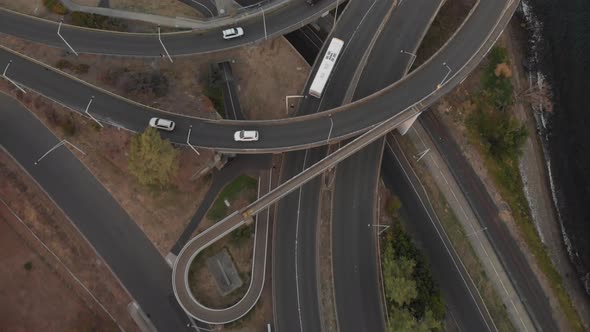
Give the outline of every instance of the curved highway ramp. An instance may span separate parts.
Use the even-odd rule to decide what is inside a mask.
[[[238,228],[244,226],[245,220],[235,212],[227,218],[204,231],[188,242],[177,257],[174,264],[172,281],[174,293],[182,308],[190,315],[198,320],[213,324],[225,324],[236,320],[242,317],[252,309],[258,300],[264,286],[265,278],[267,247],[268,242],[269,214],[270,209],[266,209],[266,213],[261,213],[257,215],[254,243],[254,251],[252,261],[251,281],[245,296],[232,306],[222,309],[209,308],[198,302],[192,293],[188,282],[189,270],[193,261],[200,252],[219,239],[227,235]],[[259,197],[271,190],[271,183],[272,171],[262,172],[259,181]]]

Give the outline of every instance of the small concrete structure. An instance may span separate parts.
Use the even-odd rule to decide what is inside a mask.
[[[207,264],[209,272],[212,274],[215,280],[218,291],[223,296],[227,295],[243,285],[243,283],[235,266],[227,250],[225,248],[217,254],[207,259]]]

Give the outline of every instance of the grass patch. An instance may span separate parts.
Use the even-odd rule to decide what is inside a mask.
[[[224,105],[223,91],[221,87],[206,86],[203,91],[204,95],[210,99],[216,111],[220,114],[222,118],[226,118],[225,106]]]
[[[489,59],[482,76],[482,89],[473,98],[477,106],[475,111],[468,116],[466,122],[469,140],[484,157],[484,163],[501,195],[511,208],[513,217],[520,233],[535,259],[537,264],[548,280],[554,295],[557,299],[569,323],[575,331],[585,331],[578,315],[564,287],[562,278],[554,266],[535,228],[523,187],[522,179],[518,167],[518,163],[521,153],[521,148],[525,141],[528,134],[524,126],[505,110],[513,104],[513,89],[510,79],[511,75],[508,64],[508,56],[505,49],[498,47],[494,47],[489,55]]]
[[[228,208],[225,204],[224,200],[231,202],[239,197],[243,193],[245,192],[250,203],[256,198],[257,180],[247,175],[240,175],[223,189],[207,213],[207,217],[215,222],[226,216],[228,213]]]

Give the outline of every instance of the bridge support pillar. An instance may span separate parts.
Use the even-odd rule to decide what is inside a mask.
[[[401,125],[396,128],[401,135],[405,135],[409,130],[413,124],[417,119],[420,114],[421,113],[416,114],[416,115],[402,123]]]

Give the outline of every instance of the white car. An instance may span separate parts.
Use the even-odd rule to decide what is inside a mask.
[[[175,123],[173,121],[165,119],[154,117],[155,118],[151,118],[149,122],[149,126],[159,129],[169,131],[173,131],[175,127]]]
[[[223,33],[223,38],[227,40],[243,36],[244,34],[244,32],[242,28],[241,27],[237,27],[235,28],[230,28],[222,31]]]
[[[250,141],[258,141],[259,137],[259,135],[258,131],[252,130],[243,130],[239,131],[236,131],[234,135],[234,140],[237,141],[249,142]]]

